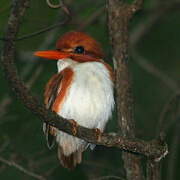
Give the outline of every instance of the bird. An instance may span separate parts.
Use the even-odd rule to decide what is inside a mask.
[[[87,33],[76,31],[70,31],[61,36],[57,41],[55,50],[36,51],[34,55],[39,57],[57,61],[57,73],[52,76],[46,85],[44,93],[44,102],[47,109],[50,109],[55,112],[60,116],[68,120],[73,119],[74,126],[79,125],[89,128],[98,130],[103,132],[108,121],[111,118],[114,107],[114,75],[112,67],[104,61],[104,53],[100,44],[92,37]],[[47,144],[50,149],[56,144],[58,148],[57,153],[61,164],[64,168],[73,169],[82,162],[82,154],[89,146],[93,151],[95,145],[61,131],[54,127],[44,123],[43,126],[43,130],[46,136]]]

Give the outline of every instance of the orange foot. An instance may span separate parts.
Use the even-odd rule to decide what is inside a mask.
[[[102,133],[100,129],[96,128],[92,130],[94,130],[95,131],[96,139],[99,141]]]
[[[77,129],[78,125],[76,121],[74,120],[69,120],[70,124],[71,122],[72,127],[72,131],[73,135],[76,135],[77,133]]]

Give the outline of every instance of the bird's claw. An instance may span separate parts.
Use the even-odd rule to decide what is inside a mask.
[[[100,129],[96,128],[93,130],[95,131],[95,135],[98,142],[100,140],[101,134],[102,133]]]

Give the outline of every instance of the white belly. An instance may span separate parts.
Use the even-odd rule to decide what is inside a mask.
[[[74,73],[73,82],[71,86],[68,91],[67,95],[64,101],[58,114],[63,117],[69,119],[73,119],[80,125],[90,128],[99,128],[102,132],[106,124],[111,115],[114,105],[113,88],[113,84],[110,78],[109,72],[104,65],[98,62],[88,62],[86,63],[76,64],[72,66]],[[57,135],[57,140],[60,145],[65,147],[71,144],[73,151],[83,144],[86,145],[87,143],[79,139],[59,131]],[[71,155],[71,152],[67,153]]]

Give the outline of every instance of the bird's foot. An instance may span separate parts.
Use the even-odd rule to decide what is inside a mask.
[[[102,133],[100,129],[96,128],[93,130],[95,131],[95,135],[98,142],[100,140],[101,136]]]
[[[72,134],[75,135],[77,134],[77,129],[78,125],[76,121],[74,120],[69,120],[70,124],[71,122],[72,128]]]

